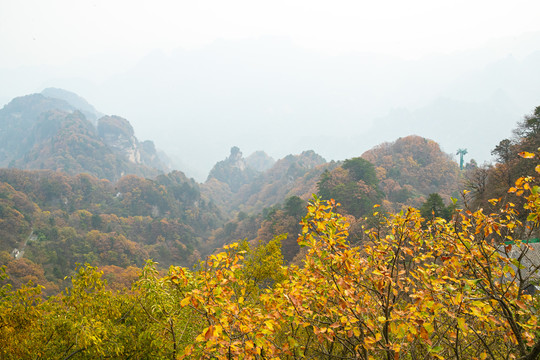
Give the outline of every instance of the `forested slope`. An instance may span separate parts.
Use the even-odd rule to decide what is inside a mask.
[[[133,175],[125,176],[115,183],[84,174],[74,176],[51,171],[27,171],[3,168],[0,172],[0,209],[2,217],[0,224],[0,249],[2,260],[13,280],[21,283],[25,279],[44,280],[43,274],[48,281],[60,283],[65,276],[70,274],[78,263],[88,263],[97,266],[113,265],[124,269],[132,265],[141,266],[147,258],[159,261],[164,267],[173,264],[191,265],[199,260],[199,250],[204,236],[221,223],[221,215],[216,207],[201,199],[198,185],[178,171],[159,176],[154,180],[145,179]],[[31,265],[25,274],[16,269],[23,263]],[[16,260],[13,252],[15,248],[25,254]]]

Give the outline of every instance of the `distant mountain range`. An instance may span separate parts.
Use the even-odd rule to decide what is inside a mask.
[[[200,48],[150,53],[139,59],[132,59],[106,77],[90,70],[100,63],[99,69],[110,69],[111,58],[103,55],[67,64],[59,68],[44,65],[40,67],[0,68],[0,101],[48,86],[63,87],[83,95],[104,112],[120,114],[129,120],[140,133],[155,141],[159,148],[173,155],[176,168],[203,182],[213,165],[235,144],[247,154],[260,149],[277,159],[311,148],[326,159],[342,160],[355,156],[382,142],[413,134],[433,139],[447,152],[455,153],[458,148],[468,148],[467,160],[473,158],[480,163],[491,160],[491,151],[501,138],[509,137],[516,122],[540,104],[540,32],[494,41],[471,49],[445,54],[434,54],[413,60],[368,53],[351,53],[329,56],[303,48],[286,38],[264,37],[251,39],[219,40]]]

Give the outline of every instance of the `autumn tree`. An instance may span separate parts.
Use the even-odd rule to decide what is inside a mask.
[[[437,359],[504,358],[536,359],[540,352],[539,329],[535,299],[522,291],[534,270],[525,272],[520,264],[521,257],[509,255],[510,248],[516,248],[519,255],[528,251],[528,245],[519,238],[537,229],[540,218],[540,187],[531,185],[531,178],[522,178],[511,191],[526,198],[527,227],[521,223],[513,206],[502,207],[499,213],[489,214],[459,210],[451,222],[437,217],[426,225],[418,210],[411,209],[388,217],[382,226],[369,231],[372,241],[359,248],[348,243],[348,225],[344,217],[335,212],[335,203],[323,202],[316,198],[309,205],[299,243],[309,249],[302,268],[289,267],[287,279],[278,283],[260,296],[260,303],[249,303],[241,294],[245,284],[237,277],[242,267],[240,253],[228,250],[209,259],[206,267],[213,275],[203,275],[202,288],[187,293],[181,303],[212,315],[208,325],[185,351],[184,356],[235,358],[323,358],[360,359],[433,358]],[[184,275],[178,273],[183,282],[187,281]]]

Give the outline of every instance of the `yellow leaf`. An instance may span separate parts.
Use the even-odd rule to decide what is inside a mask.
[[[223,331],[223,327],[220,325],[216,325],[215,328],[215,336],[219,336]]]
[[[184,307],[188,305],[191,299],[190,297],[187,297],[183,299],[180,303],[181,307]]]
[[[535,154],[534,153],[530,153],[525,151],[521,152],[518,155],[524,158],[531,158],[535,157]]]
[[[379,276],[383,276],[383,274],[378,270],[376,269],[372,271],[372,274]]]
[[[184,351],[184,355],[191,355],[193,351],[193,344],[191,344],[187,346]]]

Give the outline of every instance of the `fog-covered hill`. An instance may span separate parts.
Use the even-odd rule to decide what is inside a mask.
[[[63,171],[70,174],[87,173],[115,181],[125,174],[136,174],[146,176],[155,176],[168,168],[159,159],[153,142],[149,141],[139,142],[129,122],[123,118],[106,116],[96,119],[101,114],[83,99],[72,93],[58,89],[46,89],[43,94],[34,94],[16,98],[0,110],[0,167],[15,167],[21,169],[46,169]],[[63,99],[52,97],[57,95]]]

